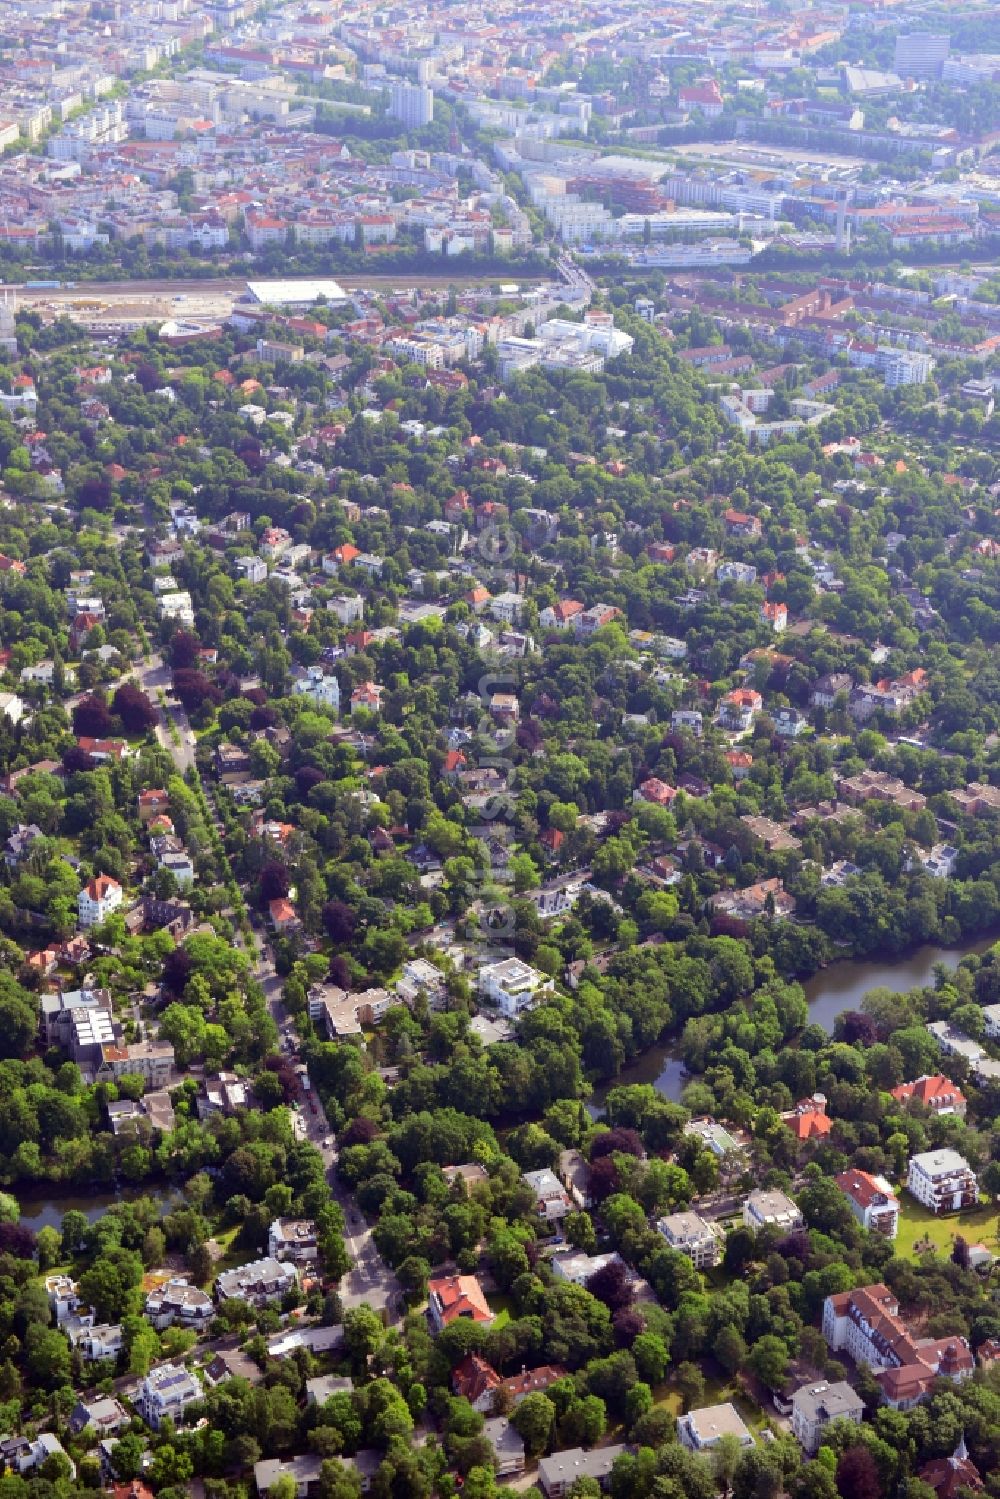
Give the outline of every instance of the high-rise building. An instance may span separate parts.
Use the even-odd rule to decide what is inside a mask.
[[[433,90],[425,86],[402,83],[394,83],[391,92],[390,114],[408,128],[417,128],[431,123],[433,119],[434,99]]]
[[[894,66],[895,72],[903,78],[922,79],[941,77],[943,66],[949,52],[950,38],[947,34],[921,33],[900,34],[896,37]]]

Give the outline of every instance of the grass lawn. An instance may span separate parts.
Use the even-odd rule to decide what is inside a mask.
[[[914,1257],[917,1253],[917,1245],[929,1241],[940,1254],[950,1255],[955,1236],[960,1235],[971,1245],[981,1243],[995,1253],[1000,1247],[1000,1216],[995,1205],[986,1205],[938,1216],[904,1192],[900,1195],[901,1208],[898,1234],[895,1244],[896,1253],[901,1257]]]
[[[486,1298],[495,1319],[491,1326],[492,1330],[502,1328],[510,1322],[513,1309],[513,1303],[510,1297],[502,1293],[490,1292]]]
[[[220,1274],[248,1262],[251,1257],[247,1252],[234,1246],[241,1225],[236,1225],[220,1231],[213,1235],[214,1242],[223,1250],[223,1255],[214,1261],[207,1285]]]

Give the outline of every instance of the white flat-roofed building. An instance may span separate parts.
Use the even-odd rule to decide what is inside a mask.
[[[691,1451],[698,1452],[711,1451],[725,1435],[735,1437],[741,1447],[750,1447],[754,1445],[754,1438],[732,1403],[727,1402],[715,1406],[698,1409],[677,1418],[677,1429],[680,1442]]]
[[[311,306],[323,298],[329,304],[346,302],[348,298],[340,284],[331,278],[304,278],[292,280],[260,280],[247,283],[247,301],[264,306]]]
[[[176,1424],[182,1423],[187,1406],[203,1398],[203,1390],[197,1379],[182,1366],[168,1363],[152,1369],[139,1386],[134,1402],[141,1416],[153,1430],[159,1430],[164,1419],[169,1418]]]
[[[573,1210],[573,1204],[562,1183],[552,1170],[545,1168],[522,1173],[522,1180],[534,1193],[537,1213],[548,1222],[559,1221]]]
[[[591,1255],[583,1253],[570,1253],[554,1255],[550,1262],[554,1278],[576,1285],[585,1285],[591,1276],[611,1263],[621,1263],[620,1257],[615,1251],[603,1254]]]
[[[743,1206],[743,1221],[745,1226],[756,1232],[771,1227],[787,1232],[804,1226],[803,1214],[792,1199],[778,1189],[758,1189],[750,1193]]]
[[[935,1213],[958,1210],[966,1206],[975,1206],[980,1198],[977,1179],[966,1159],[953,1149],[940,1149],[917,1154],[910,1158],[907,1177],[907,1189],[916,1199]]]
[[[691,1210],[661,1217],[656,1224],[657,1230],[671,1248],[689,1257],[697,1269],[709,1268],[717,1264],[721,1256],[720,1236],[716,1226]]]
[[[552,987],[552,980],[515,956],[481,968],[478,977],[478,992],[485,999],[498,1007],[502,1014],[511,1019],[531,1007],[538,995]]]
[[[312,1220],[286,1219],[274,1219],[269,1229],[268,1255],[278,1261],[306,1262],[315,1258],[318,1250],[318,1241],[316,1225]]]

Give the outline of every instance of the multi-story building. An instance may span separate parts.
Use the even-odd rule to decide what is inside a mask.
[[[743,1205],[743,1224],[757,1233],[766,1228],[776,1228],[785,1233],[804,1226],[804,1217],[796,1203],[782,1191],[775,1189],[756,1189],[750,1193]]]
[[[753,1447],[754,1438],[733,1404],[727,1402],[714,1406],[697,1409],[677,1418],[677,1433],[682,1445],[694,1452],[704,1452],[713,1450],[724,1437],[734,1437],[741,1447]]]
[[[534,1193],[537,1213],[547,1222],[559,1222],[573,1210],[573,1204],[562,1183],[552,1170],[544,1168],[539,1170],[522,1173],[522,1180]]]
[[[889,1405],[906,1410],[923,1398],[935,1376],[963,1380],[974,1372],[975,1362],[966,1338],[956,1335],[939,1338],[916,1338],[900,1317],[896,1295],[881,1283],[826,1297],[821,1330],[832,1352],[846,1352],[856,1365],[873,1369]]]
[[[488,1327],[495,1319],[477,1278],[472,1275],[448,1275],[432,1279],[428,1284],[428,1317],[432,1329],[436,1334],[456,1320],[467,1319]]]
[[[183,1367],[169,1362],[151,1370],[139,1386],[134,1402],[142,1417],[153,1430],[158,1430],[167,1417],[177,1424],[183,1423],[186,1408],[203,1398],[203,1390],[197,1379]]]
[[[963,1207],[978,1205],[979,1191],[977,1178],[965,1158],[953,1149],[939,1149],[916,1154],[910,1159],[907,1176],[907,1189],[916,1199],[936,1213],[959,1210]]]
[[[836,1184],[845,1195],[852,1212],[860,1224],[867,1230],[881,1234],[890,1239],[895,1239],[898,1232],[900,1204],[891,1187],[884,1177],[868,1173],[855,1168],[851,1168],[835,1177]]]
[[[122,886],[110,876],[101,874],[90,880],[78,894],[78,918],[81,928],[88,929],[103,922],[110,914],[120,906],[123,896]]]
[[[433,122],[434,106],[434,94],[432,88],[400,82],[392,85],[390,97],[390,114],[408,129],[420,128]]]
[[[943,1116],[954,1115],[964,1119],[967,1109],[967,1100],[959,1087],[943,1074],[925,1074],[912,1081],[901,1084],[891,1090],[891,1096],[901,1103],[906,1104],[916,1101],[932,1113]],[[1000,1006],[984,1007],[984,1018],[989,1008],[1000,1010]],[[983,1034],[990,1036],[988,1024]]]
[[[199,1330],[208,1326],[215,1314],[215,1306],[210,1296],[181,1277],[175,1277],[149,1291],[145,1304],[145,1314],[155,1329],[160,1330],[176,1324],[182,1327]]]
[[[941,78],[944,64],[948,57],[950,48],[950,35],[924,32],[898,34],[895,41],[894,70],[902,79],[924,80]]]
[[[864,1413],[864,1404],[857,1392],[844,1380],[831,1385],[825,1382],[800,1388],[792,1395],[792,1431],[807,1454],[813,1455],[820,1445],[822,1431],[829,1422],[840,1417],[860,1424]]]
[[[219,1274],[215,1282],[215,1294],[219,1302],[234,1299],[241,1300],[260,1307],[281,1301],[284,1296],[298,1285],[297,1272],[292,1264],[268,1256],[259,1260]]]
[[[537,996],[552,987],[552,980],[514,956],[480,968],[478,979],[478,992],[487,1001],[496,1005],[505,1016],[513,1018],[532,1006]]]
[[[319,705],[330,707],[336,714],[340,712],[341,694],[339,681],[333,673],[327,673],[321,665],[314,665],[307,668],[304,676],[293,683],[293,693],[306,696]]]
[[[317,1225],[311,1220],[278,1219],[271,1222],[268,1239],[268,1256],[279,1261],[306,1262],[315,1259],[318,1249]]]
[[[720,1236],[716,1226],[693,1211],[685,1211],[661,1217],[655,1227],[671,1248],[686,1255],[698,1269],[710,1268],[718,1263],[721,1257]]]
[[[602,1489],[607,1487],[614,1464],[627,1449],[623,1444],[617,1444],[586,1451],[579,1447],[556,1452],[540,1460],[538,1467],[538,1484],[546,1499],[563,1499],[580,1477],[586,1477],[596,1481]]]
[[[114,1081],[125,1075],[139,1075],[151,1088],[163,1088],[172,1081],[175,1058],[174,1046],[170,1043],[144,1041],[126,1046],[106,1045],[101,1048],[101,1062],[97,1074],[98,1081]]]

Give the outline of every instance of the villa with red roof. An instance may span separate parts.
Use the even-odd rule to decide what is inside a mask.
[[[831,1132],[833,1124],[826,1112],[827,1100],[823,1094],[817,1092],[812,1097],[799,1101],[793,1109],[782,1113],[780,1117],[800,1142],[824,1138]]]
[[[494,1316],[487,1302],[478,1280],[475,1276],[456,1274],[431,1279],[428,1286],[428,1314],[432,1329],[436,1334],[461,1317],[487,1326],[492,1324]]]
[[[955,1083],[942,1074],[930,1075],[925,1074],[912,1081],[901,1084],[891,1090],[892,1097],[905,1104],[915,1100],[937,1115],[954,1115],[964,1119],[967,1109],[967,1099]]]
[[[889,1184],[884,1177],[874,1175],[852,1167],[834,1177],[836,1184],[846,1197],[855,1217],[866,1230],[878,1233],[890,1239],[895,1239],[898,1232],[900,1205]]]
[[[564,629],[573,627],[575,619],[584,613],[584,605],[575,599],[564,599],[540,611],[539,622],[543,629]]]
[[[114,879],[106,874],[101,874],[90,880],[78,894],[78,916],[80,927],[88,929],[103,922],[110,914],[120,906],[123,896],[122,886]]]

